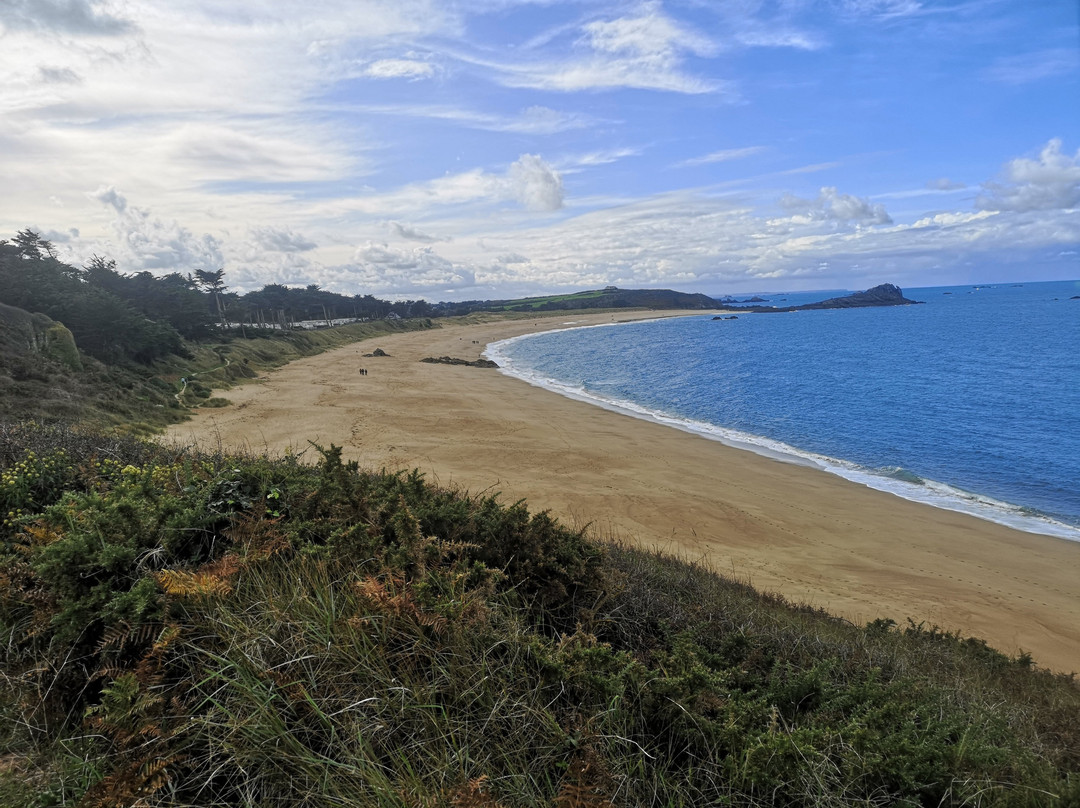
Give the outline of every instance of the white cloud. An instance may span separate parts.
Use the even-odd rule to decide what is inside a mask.
[[[438,237],[422,231],[412,226],[396,221],[390,221],[389,225],[394,235],[407,240],[425,243],[434,243],[442,241],[447,241],[448,239]]]
[[[516,201],[530,211],[549,212],[560,209],[564,203],[561,174],[538,155],[524,154],[501,174],[477,169],[441,177],[422,183],[414,183],[392,191],[321,202],[312,206],[310,213],[321,218],[330,218],[352,213],[376,215],[398,214],[415,217],[437,211],[445,213],[446,208],[471,204],[488,206]]]
[[[539,135],[552,134],[595,126],[599,121],[593,116],[578,112],[567,112],[536,105],[526,108],[515,114],[494,114],[456,107],[418,104],[366,104],[349,107],[353,111],[370,114],[397,116],[445,121],[484,131]]]
[[[163,158],[182,167],[189,176],[198,182],[245,180],[258,183],[318,181],[335,178],[356,170],[358,161],[343,144],[335,143],[333,134],[316,125],[295,127],[281,120],[263,118],[249,121],[238,121],[228,124],[194,122],[177,127],[172,131],[155,133]],[[362,150],[362,144],[353,143],[352,154]]]
[[[58,67],[40,66],[38,69],[38,75],[41,82],[45,84],[76,84],[81,83],[82,79],[73,69],[66,67]]]
[[[563,189],[561,177],[554,169],[537,155],[523,154],[520,159],[510,166],[507,176],[512,195],[528,209],[536,211],[555,211],[563,206]]]
[[[361,71],[364,76],[379,79],[391,79],[402,78],[412,80],[418,80],[432,77],[436,73],[434,66],[429,63],[410,59],[383,59],[372,62]]]
[[[488,124],[487,128],[497,131],[538,134],[552,134],[563,131],[582,128],[592,125],[593,119],[589,116],[579,113],[568,113],[537,105],[524,109],[517,118],[498,123]]]
[[[499,80],[510,86],[535,88],[568,92],[599,89],[634,88],[691,94],[718,92],[734,94],[731,83],[691,76],[683,72],[684,55],[711,56],[719,49],[711,39],[665,14],[659,1],[641,4],[637,14],[589,22],[582,26],[576,45],[578,49],[586,51],[586,55],[559,62],[512,64],[483,63],[501,72]]]
[[[305,252],[315,249],[318,245],[314,242],[286,228],[280,228],[269,226],[252,228],[250,232],[253,241],[264,250],[289,253]]]
[[[640,16],[618,18],[608,21],[594,21],[583,26],[583,30],[591,46],[597,51],[615,54],[623,54],[649,61],[658,60],[660,64],[667,64],[679,51],[687,51],[702,55],[710,55],[716,51],[716,45],[706,37],[680,25],[663,12],[660,2],[651,2],[643,5]]]
[[[804,199],[788,194],[781,198],[780,204],[798,220],[805,222],[819,220],[830,220],[843,223],[873,224],[877,225],[888,224],[892,222],[883,205],[870,203],[867,199],[839,193],[836,187],[822,187],[817,198],[810,200]]]
[[[997,215],[995,211],[979,211],[974,213],[964,212],[945,212],[922,218],[909,225],[913,229],[932,227],[949,227],[968,224]]]
[[[114,12],[115,3],[104,0],[3,0],[0,4],[0,24],[11,30],[31,30],[72,34],[95,35],[114,35],[127,32],[133,27],[131,22]]]
[[[1080,208],[1080,148],[1073,156],[1062,152],[1062,140],[1056,138],[1049,141],[1043,148],[1036,159],[1018,158],[1007,163],[1002,172],[1001,181],[983,183],[983,192],[976,198],[976,205],[983,209],[1024,211]]]
[[[947,178],[943,177],[937,179],[931,180],[926,183],[926,188],[939,191],[949,191],[958,190],[966,188],[965,184],[961,182],[955,182]]]
[[[212,235],[197,236],[174,220],[167,220],[154,216],[149,210],[130,205],[125,196],[112,187],[97,189],[91,197],[115,211],[112,228],[115,239],[96,246],[95,252],[101,252],[114,258],[128,271],[155,270],[167,272],[184,272],[199,268],[215,268],[224,265],[221,243]]]
[[[431,247],[421,247],[410,249],[395,248],[383,243],[369,241],[355,250],[352,262],[328,269],[332,276],[347,282],[353,287],[357,284],[378,291],[391,291],[399,295],[422,293],[430,294],[433,290],[471,287],[476,283],[473,271],[458,266],[434,252]]]
[[[847,12],[857,15],[872,16],[882,18],[905,17],[919,14],[925,11],[922,3],[917,0],[839,0],[840,8]]]
[[[686,160],[676,164],[676,167],[689,167],[741,159],[758,154],[766,150],[765,146],[750,146],[738,148],[721,150],[699,157]]]
[[[1075,48],[1054,48],[1032,53],[1001,57],[989,68],[984,73],[985,78],[998,83],[1016,86],[1075,72],[1080,65],[1080,52]]]
[[[821,38],[810,33],[794,30],[789,30],[766,28],[758,28],[739,32],[735,38],[739,44],[750,47],[792,48],[800,50],[811,51],[821,50],[825,44]]]
[[[102,203],[111,207],[118,213],[123,214],[127,207],[127,199],[112,186],[102,187],[88,195],[92,198]]]

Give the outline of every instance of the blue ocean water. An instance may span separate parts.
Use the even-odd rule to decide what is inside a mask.
[[[880,308],[739,315],[737,320],[712,320],[713,314],[576,329],[570,315],[565,329],[495,343],[486,351],[507,373],[559,392],[793,462],[809,463],[845,477],[911,499],[972,514],[1029,531],[1080,540],[1080,298],[1080,281],[905,289],[905,295],[926,305]],[[774,305],[795,305],[836,295],[821,292],[763,295]]]

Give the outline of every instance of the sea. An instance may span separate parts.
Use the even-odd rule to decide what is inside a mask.
[[[737,319],[714,319],[717,313],[581,327],[568,315],[561,329],[493,343],[485,352],[506,374],[574,398],[785,461],[804,464],[895,495],[1037,533],[1080,541],[1080,297],[1080,281],[904,288],[904,295],[923,305],[778,313],[737,313]],[[836,291],[759,294],[772,306],[800,305],[848,293]]]

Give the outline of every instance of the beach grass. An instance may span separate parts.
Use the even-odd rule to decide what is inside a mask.
[[[23,422],[0,427],[3,680],[0,693],[0,805],[306,806],[856,806],[1069,806],[1080,800],[1080,690],[1073,679],[932,626],[877,621],[860,626],[761,592],[697,564],[593,538],[525,505],[431,486],[419,473],[363,471],[335,446],[313,447],[314,459],[206,452]]]

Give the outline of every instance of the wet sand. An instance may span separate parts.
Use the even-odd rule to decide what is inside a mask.
[[[170,440],[280,452],[289,449],[315,454],[307,442],[342,445],[347,456],[372,469],[420,469],[431,481],[476,492],[499,492],[506,503],[525,498],[533,510],[547,509],[575,527],[587,525],[599,538],[616,537],[698,562],[792,600],[820,607],[860,624],[884,616],[906,625],[906,618],[983,638],[1005,653],[1030,652],[1039,665],[1066,672],[1080,671],[1080,543],[1029,533],[902,499],[811,468],[771,459],[672,428],[562,397],[490,369],[419,362],[422,358],[448,355],[473,361],[489,342],[539,330],[613,321],[609,313],[458,325],[379,338],[292,363],[259,380],[224,393],[231,407],[200,411],[193,420],[169,429]],[[619,321],[659,315],[617,314]],[[378,347],[389,357],[362,357]]]

